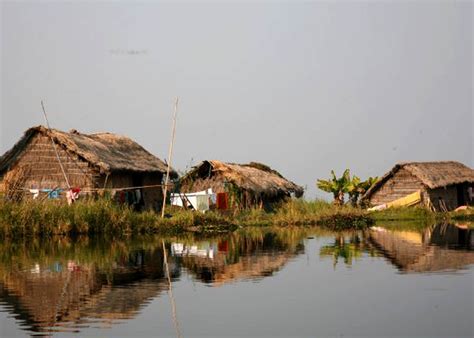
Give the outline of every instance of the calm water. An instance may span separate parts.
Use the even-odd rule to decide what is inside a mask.
[[[379,225],[370,231],[343,234],[317,230],[301,230],[250,229],[229,235],[208,238],[188,236],[171,238],[146,237],[123,240],[80,238],[75,240],[57,239],[49,241],[0,242],[0,337],[39,335],[51,336],[144,337],[176,337],[177,326],[184,337],[318,337],[331,336],[396,337],[400,336],[435,337],[474,336],[474,231],[461,226],[443,225],[424,227],[414,224]],[[169,293],[165,259],[171,276],[172,298]],[[162,246],[166,247],[166,260]],[[173,304],[177,313],[173,317]]]

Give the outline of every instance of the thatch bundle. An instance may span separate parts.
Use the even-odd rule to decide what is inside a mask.
[[[250,195],[253,200],[274,200],[287,197],[293,194],[297,197],[301,197],[304,191],[303,188],[284,178],[281,174],[265,165],[253,162],[248,164],[225,163],[217,160],[209,160],[200,163],[181,179],[181,192],[194,192],[212,188],[214,192],[228,192],[235,189],[244,194]]]

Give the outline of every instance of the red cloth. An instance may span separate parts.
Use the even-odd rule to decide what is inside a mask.
[[[125,203],[125,193],[124,191],[120,191],[119,194],[119,200],[121,203]]]
[[[224,192],[225,193],[217,193],[216,203],[217,205],[217,209],[223,210],[227,210],[228,208],[228,194]]]
[[[221,252],[227,252],[228,250],[228,242],[227,240],[223,240],[225,241],[218,242],[218,251]]]

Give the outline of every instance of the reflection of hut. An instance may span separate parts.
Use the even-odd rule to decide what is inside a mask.
[[[0,181],[3,181],[4,189],[12,188],[45,189],[68,188],[54,150],[51,139],[53,139],[60,158],[71,186],[83,189],[104,188],[118,188],[156,185],[160,185],[166,169],[165,163],[147,151],[141,146],[127,137],[109,133],[83,134],[74,130],[67,132],[56,130],[49,130],[42,126],[29,128],[15,146],[0,158]],[[146,207],[151,207],[159,204],[162,199],[162,187],[155,187],[141,191],[141,196]],[[171,173],[176,176],[175,172]]]
[[[71,330],[77,325],[84,324],[89,320],[104,323],[111,323],[116,320],[131,318],[135,316],[141,308],[167,288],[167,283],[164,277],[162,250],[130,253],[129,257],[125,257],[125,263],[119,263],[109,271],[101,271],[93,264],[87,264],[81,265],[70,262],[66,264],[55,263],[60,268],[53,272],[50,266],[37,266],[30,270],[0,271],[0,299],[10,305],[13,312],[19,316],[28,326],[31,331],[50,331]]]
[[[472,230],[461,229],[454,226],[445,224],[446,225],[438,225],[432,229],[428,229],[423,233],[408,231],[394,231],[381,228],[375,228],[369,232],[369,236],[370,242],[381,251],[383,255],[402,271],[407,272],[430,272],[461,269],[470,264],[474,264],[474,252],[470,246],[470,239],[474,233]]]
[[[455,209],[456,207],[472,203],[468,190],[474,186],[474,170],[458,162],[451,161],[447,162],[409,162],[396,165],[368,190],[363,199],[369,202],[373,205],[381,205],[395,200],[420,190],[423,202],[437,210],[443,210],[444,206],[449,210]]]
[[[231,237],[225,240],[221,240],[217,243],[197,243],[197,247],[203,247],[214,248],[213,254],[208,256],[191,254],[182,255],[173,258],[182,266],[196,276],[196,278],[206,283],[211,283],[214,285],[220,285],[240,280],[251,280],[260,279],[269,276],[283,268],[287,264],[289,260],[302,252],[304,247],[298,236],[290,240],[288,237],[283,240],[274,233],[267,233],[255,238],[249,237]]]
[[[207,283],[211,283],[216,286],[240,280],[251,280],[260,279],[267,276],[271,276],[275,272],[280,270],[289,260],[293,255],[289,253],[263,253],[259,254],[243,256],[239,258],[237,262],[228,264],[224,258],[219,256],[212,260],[199,257],[185,256],[182,259],[182,266],[191,271],[201,280]]]
[[[232,203],[240,207],[247,207],[253,205],[265,204],[266,205],[283,200],[293,194],[297,197],[303,196],[303,188],[284,178],[281,174],[265,165],[258,163],[240,164],[226,163],[214,160],[204,161],[195,167],[186,175],[181,179],[181,192],[187,193],[200,191],[212,188],[214,193],[228,193]]]

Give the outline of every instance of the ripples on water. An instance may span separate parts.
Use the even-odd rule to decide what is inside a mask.
[[[343,276],[336,275],[338,270],[351,271],[349,278],[356,280],[367,278],[366,266],[370,273],[411,274],[422,276],[435,273],[446,275],[468,271],[472,278],[474,259],[474,231],[465,227],[443,224],[428,227],[399,225],[378,226],[367,232],[334,233],[315,229],[250,229],[219,237],[197,238],[192,235],[165,239],[172,283],[191,287],[197,295],[204,294],[195,284],[215,287],[227,285],[237,297],[250,287],[244,281],[257,282],[249,288],[258,288],[258,284],[269,278],[293,285],[283,270],[301,266],[294,278],[322,278],[321,273],[334,279],[338,283]],[[145,336],[158,334],[139,318],[161,298],[167,298],[168,285],[165,276],[161,237],[142,237],[124,240],[109,240],[102,238],[53,239],[48,241],[0,242],[0,311],[5,315],[1,318],[13,317],[15,324],[7,329],[0,329],[0,336],[20,333],[33,335],[74,334],[97,331],[106,336],[113,327],[119,325],[136,325]],[[179,288],[176,292],[178,310],[185,313],[192,299],[180,298]],[[210,302],[218,301],[218,291],[205,292]],[[298,284],[295,280],[292,293],[304,300],[305,294],[299,295]],[[289,292],[273,285],[275,294]],[[424,289],[443,292],[443,287],[428,287]],[[463,291],[474,302],[472,289]],[[306,261],[307,268],[298,263]],[[321,288],[330,288],[325,282]],[[358,263],[361,267],[360,273],[356,268]],[[472,316],[472,304],[468,310]]]

